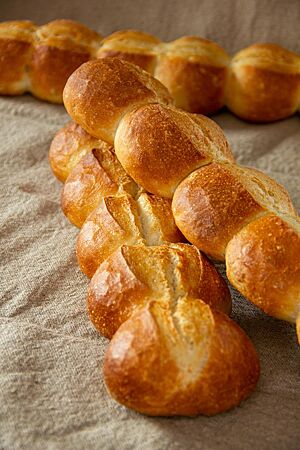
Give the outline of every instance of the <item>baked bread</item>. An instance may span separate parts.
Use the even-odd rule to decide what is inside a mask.
[[[117,194],[128,193],[135,197],[141,189],[124,170],[115,155],[113,147],[103,142],[98,142],[98,147],[86,153],[77,164],[68,177],[63,187],[61,197],[61,201],[63,212],[73,224],[80,228],[88,216],[99,204],[103,197]]]
[[[291,322],[295,323],[300,311],[300,219],[271,213],[266,215],[242,228],[231,240],[226,249],[226,258],[227,276],[234,286],[244,295],[269,315]]]
[[[90,283],[88,295],[88,308],[90,317],[97,330],[103,335],[111,339],[123,322],[129,319],[134,312],[145,307],[150,300],[155,301],[163,299],[167,302],[174,302],[174,296],[187,295],[192,298],[201,298],[214,309],[229,314],[231,309],[231,300],[229,290],[225,282],[220,276],[212,264],[193,246],[186,244],[171,244],[157,246],[135,245],[123,245],[99,265]]]
[[[104,374],[107,387],[114,398],[126,406],[150,415],[192,415],[203,414],[210,415],[227,410],[238,404],[250,394],[256,385],[259,375],[259,362],[252,343],[242,330],[225,315],[230,309],[230,295],[227,287],[212,265],[195,247],[185,244],[172,244],[157,247],[137,246],[123,246],[100,265],[92,279],[89,289],[88,306],[91,319],[98,331],[112,339],[105,355]]]
[[[94,57],[102,39],[99,34],[76,22],[69,20],[56,20],[40,27],[29,21],[20,21],[4,22],[0,24],[0,57],[1,61],[0,80],[0,93],[7,95],[18,95],[29,92],[41,99],[56,103],[62,103],[62,92],[66,82],[71,73],[83,63]]]
[[[199,414],[211,415],[223,412],[235,406],[251,394],[257,383],[259,372],[259,362],[252,343],[242,330],[224,314],[215,310],[201,300],[180,297],[174,302],[164,298],[148,303],[146,307],[138,311],[120,327],[111,340],[104,358],[104,375],[106,384],[111,395],[119,402],[130,408],[149,415],[171,416],[176,415],[193,416]]]
[[[237,116],[249,121],[260,122],[268,122],[284,118],[294,114],[300,107],[300,56],[274,44],[255,44],[241,51],[231,59],[222,47],[211,41],[194,36],[185,36],[168,43],[162,42],[150,34],[134,30],[125,30],[116,32],[102,40],[99,34],[76,22],[68,20],[56,20],[40,27],[29,21],[4,22],[0,24],[0,94],[15,95],[30,92],[41,99],[58,103],[62,102],[62,91],[68,78],[75,69],[88,60],[96,58],[117,57],[132,63],[146,70],[166,86],[173,98],[176,106],[189,112],[212,114],[226,105]]]
[[[229,289],[212,264],[193,246],[186,244],[170,244],[183,239],[173,220],[170,200],[139,191],[135,196],[122,192],[125,173],[117,161],[113,149],[102,141],[98,142],[98,149],[87,149],[93,139],[73,125],[68,125],[59,133],[51,147],[51,161],[57,171],[69,169],[75,160],[77,164],[67,179],[66,186],[72,178],[80,193],[90,192],[89,183],[80,182],[86,178],[94,181],[100,174],[95,186],[103,179],[116,177],[115,172],[123,175],[117,179],[116,186],[120,182],[121,191],[116,195],[103,198],[99,205],[86,220],[77,238],[77,257],[82,270],[92,278],[88,294],[88,307],[90,318],[99,332],[112,340],[109,351],[105,358],[105,374],[107,386],[118,401],[139,411],[154,415],[175,415],[215,414],[237,405],[253,391],[259,376],[259,365],[257,355],[250,341],[240,329],[224,315],[230,313],[231,303]],[[176,384],[161,397],[149,384],[149,378],[128,384],[128,376],[156,370],[157,362],[174,362],[174,351],[170,345],[164,346],[170,340],[179,350],[175,359]],[[126,324],[135,323],[135,318],[146,314],[158,321],[155,327],[167,334],[163,337],[161,331],[154,340],[153,323],[146,324],[135,334],[135,324],[131,330],[131,343],[139,342],[136,355],[132,360],[126,350],[127,334],[122,331]],[[227,153],[231,156],[224,137],[218,128],[204,118],[192,119],[202,124],[209,142],[211,131]],[[150,338],[150,342],[158,344],[153,347],[152,358],[145,363],[141,348],[146,349]],[[223,370],[223,381],[216,383],[213,371]],[[92,203],[87,196],[78,209],[78,213]],[[225,334],[233,337],[219,343],[217,337]],[[88,151],[78,163],[82,150],[82,145]],[[173,369],[171,373],[164,372],[164,379],[174,376]],[[123,373],[121,367],[124,357],[126,361]],[[136,388],[134,395],[128,391],[134,389],[134,384]],[[121,353],[115,350],[123,345]],[[128,351],[135,351],[136,344]],[[69,165],[68,158],[74,160]],[[101,190],[96,187],[95,194]],[[207,390],[214,394],[208,395]]]
[[[108,147],[104,142],[97,139],[88,134],[86,131],[74,122],[70,122],[57,132],[51,143],[49,154],[49,160],[53,173],[60,181],[64,183],[69,175],[81,159],[84,156],[96,148]]]
[[[182,242],[184,239],[175,224],[171,208],[171,202],[167,199],[143,193],[135,199],[129,195],[124,195],[105,197],[97,208],[92,212],[84,223],[78,235],[76,248],[77,258],[81,269],[88,277],[92,276],[100,264],[104,261],[116,250],[123,244],[136,244],[152,246],[158,246],[168,242]]]
[[[274,44],[254,44],[235,55],[231,61],[230,72],[226,89],[226,104],[229,109],[239,117],[248,121],[255,122],[270,122],[288,117],[292,115],[299,109],[300,103],[300,56]]]
[[[255,227],[256,221],[265,216],[275,215],[285,223],[298,223],[297,214],[285,189],[266,175],[256,170],[239,166],[235,164],[221,131],[216,132],[218,125],[210,126],[209,119],[202,118],[195,120],[194,116],[167,105],[152,96],[152,102],[147,98],[142,105],[140,99],[128,103],[128,95],[124,93],[127,112],[122,108],[123,102],[121,87],[118,96],[117,106],[111,113],[115,123],[108,122],[115,134],[114,143],[116,155],[127,172],[134,180],[151,193],[167,197],[174,195],[172,207],[176,224],[186,238],[191,242],[215,258],[223,259],[231,240],[245,227]],[[91,111],[84,112],[89,104],[89,95],[84,90],[76,89],[77,77],[86,84],[93,80],[98,66],[98,73],[105,73],[105,66],[111,67],[111,62],[108,58],[101,61],[97,60],[81,66],[68,80],[64,93],[66,107],[71,117],[84,128]],[[249,300],[259,304],[261,308],[272,314],[273,309],[268,306],[264,307],[263,302],[267,305],[275,301],[276,296],[267,283],[256,283],[254,275],[252,288],[241,288]],[[102,130],[106,125],[105,115],[102,111],[102,97],[114,99],[115,81],[110,90],[110,82],[107,78],[104,96],[101,88],[94,90],[93,96],[99,100],[94,105],[93,115],[103,119],[100,129],[95,122],[90,130],[98,138],[105,138]],[[290,296],[288,290],[296,289],[296,281],[291,289],[288,278],[283,277],[281,287],[275,283],[274,288],[279,297],[286,295],[290,300],[281,299],[282,309],[287,304],[294,303],[294,311],[299,311],[300,299],[299,294]],[[132,65],[117,59],[113,60],[115,71],[115,78],[121,83],[132,71]],[[260,258],[239,258],[239,273],[256,273]],[[279,245],[267,254],[268,264],[276,266],[276,258],[280,258],[281,246]],[[290,263],[286,257],[287,274],[300,264],[300,253],[296,253]],[[238,288],[244,285],[238,280],[239,276],[231,275],[230,280]],[[75,98],[80,98],[80,115],[74,105]],[[294,232],[299,236],[299,227],[293,227]],[[253,247],[258,242],[253,233]],[[272,247],[272,235],[268,241]],[[143,76],[152,78],[143,71]],[[267,241],[269,236],[262,233]],[[296,320],[295,314],[291,320]]]

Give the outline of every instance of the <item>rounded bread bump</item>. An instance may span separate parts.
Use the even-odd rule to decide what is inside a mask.
[[[186,36],[169,43],[158,46],[158,53],[159,55],[154,75],[158,79],[166,86],[174,99],[176,107],[181,108],[187,111],[208,115],[214,113],[224,106],[225,102],[225,90],[230,59],[225,50],[212,41],[193,36]]]
[[[73,122],[70,122],[57,132],[51,143],[49,154],[49,160],[53,173],[60,181],[64,183],[69,175],[81,159],[95,148],[100,148],[106,144],[90,135],[80,126]]]
[[[91,281],[88,293],[88,309],[91,320],[98,331],[105,336],[111,338],[123,322],[130,318],[135,311],[143,307],[151,300],[163,299],[170,304],[179,296],[184,295],[202,299],[214,308],[228,314],[231,309],[231,300],[228,287],[211,263],[194,247],[187,244],[169,244],[157,246],[124,245],[100,264]]]
[[[76,252],[79,265],[81,269],[88,277],[92,277],[99,265],[121,246],[125,244],[134,245],[141,244],[158,246],[168,242],[180,242],[184,239],[175,224],[171,209],[171,204],[169,200],[147,194],[143,193],[136,199],[128,195],[122,195],[109,197],[105,197],[97,208],[92,212],[84,223],[77,238]]]
[[[236,234],[229,243],[226,250],[226,261],[227,275],[230,281],[243,295],[269,315],[295,323],[300,310],[300,218],[285,216],[278,216],[274,214],[270,214],[247,225]]]
[[[173,101],[166,88],[149,74],[130,63],[114,58],[105,58],[87,62],[80,67],[70,76],[64,90],[64,104],[71,118],[93,136],[113,144],[115,133],[122,116],[135,107],[150,103],[158,103],[169,104]]]
[[[77,22],[69,20],[56,20],[36,29],[34,43],[34,50],[30,67],[31,92],[38,97],[56,103],[61,103],[63,90],[69,76],[82,64],[92,58],[97,48],[100,44],[102,37],[97,33]]]
[[[255,122],[271,122],[285,118],[295,113],[299,107],[300,101],[300,56],[292,52],[275,44],[254,44],[235,55],[231,63],[231,67],[226,90],[226,104],[229,109],[239,117],[248,121]]]
[[[139,107],[126,114],[120,122],[118,126],[115,138],[115,148],[116,154],[123,167],[138,184],[151,193],[165,197],[171,198],[178,184],[188,175],[197,168],[209,163],[214,159],[219,159],[224,161],[233,159],[232,154],[221,130],[215,123],[211,128],[210,120],[204,117],[197,119],[192,115],[171,106],[156,103]],[[210,131],[206,130],[210,127]]]
[[[9,22],[0,23],[0,53],[1,59],[0,82],[0,95],[20,95],[26,92],[29,88],[29,79],[28,72],[32,57],[33,51],[33,44],[34,34],[37,27],[32,21],[11,21]]]
[[[128,176],[120,164],[115,155],[113,147],[102,141],[101,145],[86,154],[75,167],[68,177],[62,190],[61,201],[63,212],[72,223],[80,228],[88,216],[99,204],[103,197],[126,192],[132,195],[136,195],[139,189],[135,182]]]
[[[102,41],[101,45],[97,53],[97,58],[114,57],[118,57],[118,58],[132,63],[140,67],[153,75],[155,69],[157,57],[156,47],[160,42],[160,40],[153,36],[147,33],[135,30],[121,30],[110,35]]]
[[[286,190],[280,185],[263,173],[255,169],[229,164],[212,163],[193,172],[176,189],[172,204],[172,208],[175,221],[179,229],[188,240],[213,258],[219,260],[224,260],[226,247],[228,243],[239,230],[253,220],[272,211],[283,211],[289,214],[295,214],[295,210]]]
[[[225,315],[212,309],[200,299],[180,298],[173,304],[160,299],[152,302],[131,316],[118,330],[110,342],[104,361],[104,375],[106,384],[110,393],[118,402],[137,411],[150,415],[172,416],[177,415],[193,416],[199,414],[212,415],[232,408],[248,397],[255,387],[259,376],[259,361],[251,341],[239,327]]]

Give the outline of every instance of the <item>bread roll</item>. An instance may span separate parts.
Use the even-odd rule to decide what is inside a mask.
[[[296,112],[299,107],[300,101],[300,56],[274,44],[254,44],[238,53],[232,60],[230,74],[226,91],[226,104],[231,111],[241,118],[253,122],[270,122],[288,117]]]
[[[76,249],[78,261],[82,271],[88,276],[91,277],[101,263],[123,244],[131,244],[160,245],[167,242],[179,242],[183,240],[183,237],[176,226],[172,215],[171,204],[169,200],[142,193],[136,200],[132,197],[128,195],[105,197],[100,204],[100,206],[94,210],[84,223],[77,239],[77,245]]]
[[[120,327],[112,339],[105,355],[104,366],[105,381],[111,395],[119,402],[128,407],[145,414],[166,416],[181,415],[193,416],[199,414],[211,415],[228,410],[249,396],[256,385],[259,375],[259,362],[252,343],[240,328],[225,315],[214,310],[200,300],[180,297],[174,302],[168,302],[164,299],[150,303],[135,314]]]
[[[84,156],[69,175],[63,188],[61,199],[63,212],[74,225],[81,227],[88,216],[99,204],[103,197],[110,195],[115,195],[121,193],[128,193],[135,196],[140,189],[136,184],[126,173],[116,158],[113,148],[106,143],[102,142],[100,147],[93,150]]]
[[[274,214],[270,214],[253,222],[241,229],[239,233],[235,234],[226,249],[226,259],[227,275],[232,284],[249,300],[268,314],[277,318],[295,323],[300,310],[300,220],[285,216],[279,217]]]
[[[266,175],[256,169],[243,167],[231,164],[212,163],[191,173],[178,187],[175,192],[172,204],[173,213],[177,225],[187,239],[210,256],[218,260],[224,260],[226,247],[228,243],[239,230],[250,222],[266,214],[271,210],[284,212],[290,214],[296,213],[289,196],[284,188]]]
[[[181,108],[190,112],[198,112],[202,114],[209,115],[214,113],[224,106],[225,102],[225,89],[230,59],[225,50],[212,41],[193,36],[186,36],[171,42],[158,46],[159,57],[154,74],[154,76],[166,86],[174,99],[176,107]]]
[[[81,159],[88,153],[92,151],[92,149],[105,147],[107,145],[102,141],[94,138],[74,122],[70,122],[64,127],[58,131],[51,143],[49,154],[49,160],[53,173],[60,181],[64,183],[69,175]]]
[[[0,82],[0,94],[13,95],[22,94],[28,91],[39,98],[56,103],[62,103],[62,92],[66,82],[71,73],[83,63],[94,57],[101,41],[101,35],[78,23],[70,20],[56,20],[38,28],[34,23],[27,21],[21,21],[5,22],[0,25],[0,53],[1,59]]]
[[[113,57],[117,57],[132,63],[140,67],[153,75],[155,70],[157,55],[156,47],[160,42],[160,40],[150,34],[134,30],[122,30],[112,34],[103,40],[97,54],[97,58]]]
[[[13,95],[21,95],[29,89],[30,82],[28,72],[28,67],[32,59],[34,34],[37,27],[32,21],[11,21],[9,22],[0,23],[0,58],[1,63],[0,78],[0,94]]]
[[[233,160],[233,156],[220,128],[214,123],[211,127],[211,120],[203,116],[199,119],[178,109],[156,103],[140,107],[126,114],[119,123],[115,138],[116,154],[122,165],[135,181],[140,184],[148,191],[154,194],[171,198],[178,184],[191,172],[215,159],[224,161]],[[215,140],[220,146],[214,145]],[[210,127],[210,133],[205,130]]]
[[[123,246],[99,266],[90,283],[88,297],[88,306],[90,318],[98,331],[105,336],[111,338],[123,322],[127,320],[135,311],[144,307],[152,299],[156,301],[164,301],[167,307],[168,303],[172,304],[178,296],[187,295],[193,298],[200,298],[216,309],[226,313],[230,313],[231,303],[230,294],[225,282],[219,275],[211,263],[194,247],[187,244],[171,244],[154,247],[137,245]]]
[[[135,107],[146,104],[156,102],[166,104],[172,103],[172,99],[166,88],[158,81],[151,77],[148,73],[143,71],[132,64],[123,61],[117,58],[105,58],[85,63],[70,76],[64,90],[63,96],[66,109],[75,122],[80,125],[93,136],[112,144],[118,124],[122,116]]]

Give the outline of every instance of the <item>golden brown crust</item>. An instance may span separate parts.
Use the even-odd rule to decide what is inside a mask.
[[[196,170],[182,182],[176,190],[172,204],[172,208],[176,224],[187,239],[206,253],[216,259],[223,260],[225,255],[225,250],[228,243],[238,231],[248,223],[272,210],[285,211],[293,215],[295,211],[288,194],[283,187],[262,173],[254,169],[239,167],[235,165],[214,163]]]
[[[300,221],[298,220],[298,230],[290,223],[273,214],[271,214],[251,223],[245,227],[230,241],[226,250],[226,259],[227,275],[232,284],[247,298],[265,312],[275,317],[295,323],[300,310]]]
[[[56,20],[37,29],[34,44],[34,52],[30,70],[31,88],[31,92],[38,97],[53,102],[61,103],[63,89],[70,75],[83,63],[90,60],[101,41],[101,36],[97,33],[78,23],[70,20]]]
[[[24,93],[28,88],[28,69],[32,56],[33,49],[32,45],[33,37],[36,27],[33,22],[27,21],[13,21],[9,22],[0,23],[0,55],[1,59],[0,82],[0,94],[11,95],[19,95]]]
[[[166,44],[150,34],[133,30],[125,30],[114,33],[103,40],[99,34],[76,22],[69,20],[56,20],[40,27],[29,21],[17,21],[0,23],[0,53],[1,57],[0,94],[17,95],[28,91],[42,99],[57,103],[62,102],[62,90],[68,78],[75,69],[85,62],[96,57],[102,58],[115,57],[132,63],[146,70],[157,78],[169,89],[176,106],[191,112],[211,114],[220,109],[225,103],[236,115],[249,121],[268,122],[287,117],[295,112],[299,108],[300,98],[300,56],[274,44],[255,44],[239,52],[233,59],[229,71],[229,57],[225,51],[214,42],[194,36],[185,36]]]
[[[171,198],[178,184],[191,172],[201,166],[210,162],[215,158],[224,160],[233,158],[225,138],[221,139],[222,132],[217,125],[210,128],[210,133],[207,133],[208,119],[203,117],[199,120],[185,112],[172,107],[158,104],[152,104],[140,107],[126,114],[118,125],[115,141],[115,147],[117,156],[123,166],[133,179],[151,193],[162,196]],[[218,146],[213,143],[215,135]],[[202,129],[201,122],[206,124]]]
[[[134,107],[155,102],[168,104],[173,102],[165,87],[146,72],[127,62],[114,58],[104,58],[85,63],[70,76],[64,90],[64,104],[72,119],[80,125],[93,136],[112,144],[114,140],[115,131],[122,116]]]
[[[56,103],[62,103],[62,93],[65,83],[72,72],[84,62],[90,59],[95,53],[96,48],[100,45],[101,38],[99,34],[76,22],[69,20],[57,20],[40,27],[28,21],[3,22],[0,26],[0,53],[1,57],[0,94],[20,94],[29,91],[39,98]]]
[[[161,301],[152,303],[135,314],[121,326],[114,336],[105,355],[104,368],[105,381],[112,396],[119,402],[142,413],[165,416],[206,414],[211,415],[227,410],[237,405],[253,391],[259,376],[259,362],[252,343],[241,329],[223,314],[215,311],[200,300],[193,300],[181,297],[173,307]]]
[[[115,156],[114,149],[104,142],[101,142],[101,147],[94,149],[83,157],[75,167],[68,177],[63,188],[61,200],[64,213],[74,225],[81,227],[88,216],[99,204],[103,197],[110,195],[127,192],[133,195],[137,193],[139,189],[132,179],[127,175]]]
[[[151,196],[143,192],[137,200],[128,195],[123,195],[111,197],[105,197],[98,208],[93,211],[84,223],[78,236],[76,249],[78,261],[82,271],[88,276],[91,277],[101,263],[123,244],[131,244],[160,245],[167,242],[179,242],[183,240],[183,237],[177,228],[172,215],[170,202],[166,199]]]
[[[68,176],[82,158],[93,149],[101,147],[104,144],[97,139],[91,136],[78,125],[73,122],[70,122],[57,132],[51,143],[49,154],[49,160],[53,173],[60,181],[65,182]]]
[[[156,45],[160,43],[160,40],[150,34],[134,30],[122,30],[124,31],[119,31],[112,34],[103,40],[96,56],[100,58],[109,57],[117,57],[132,63],[147,71],[153,75],[157,58],[155,50]]]
[[[158,79],[166,86],[174,99],[176,106],[190,112],[198,112],[204,114],[212,114],[224,106],[225,90],[229,61],[229,57],[223,49],[216,44],[210,41],[195,37],[191,36],[181,38],[168,44],[164,44],[164,50],[159,59],[154,75]]]
[[[226,284],[212,265],[196,248],[185,244],[171,244],[150,247],[144,246],[123,246],[99,266],[89,286],[88,301],[88,306],[90,318],[99,332],[107,337],[111,338],[122,323],[130,317],[134,311],[143,307],[152,299],[156,301],[160,299],[172,303],[178,296],[187,295],[193,298],[200,298],[215,308],[226,313],[230,312],[231,303],[230,294]]]
[[[235,56],[232,61],[230,74],[227,87],[226,103],[229,109],[239,117],[249,121],[258,122],[269,122],[281,119],[289,116],[295,113],[299,107],[300,99],[300,56],[293,53],[279,46],[272,44],[257,44],[244,49]]]

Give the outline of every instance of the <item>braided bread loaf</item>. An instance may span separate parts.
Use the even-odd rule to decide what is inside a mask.
[[[225,259],[229,280],[250,300],[266,312],[279,318],[295,322],[300,310],[300,252],[299,219],[286,191],[266,175],[254,169],[244,168],[234,164],[223,136],[208,119],[187,114],[165,103],[167,95],[159,90],[155,91],[149,75],[147,83],[142,84],[146,73],[123,61],[109,58],[85,63],[70,77],[64,91],[65,105],[71,117],[94,136],[114,143],[117,156],[127,173],[140,185],[153,194],[173,198],[172,207],[176,224],[188,240],[217,259]],[[137,98],[130,101],[128,92],[134,92],[135,88],[138,93]],[[89,84],[90,89],[81,89]]]
[[[137,190],[135,197],[122,191],[121,182],[114,195],[102,198],[100,204],[87,218],[77,238],[77,256],[82,270],[89,276],[93,275],[88,292],[88,307],[90,318],[98,331],[112,340],[105,357],[104,370],[107,386],[118,401],[141,412],[154,415],[176,415],[214,414],[234,406],[249,395],[256,385],[259,374],[259,363],[252,344],[240,328],[224,315],[230,313],[231,301],[228,288],[211,263],[194,247],[187,244],[167,244],[167,242],[178,242],[182,237],[174,223],[169,200]],[[114,170],[120,173],[120,165],[114,156],[113,148],[101,141],[94,139],[74,124],[68,124],[54,138],[50,151],[50,161],[55,173],[62,179],[69,173],[65,186],[74,181],[82,195],[76,193],[74,200],[80,201],[84,209],[85,202],[92,204],[92,197],[105,194],[106,181],[115,177]],[[103,151],[98,159],[94,156],[98,150]],[[93,156],[88,165],[85,161],[88,156]],[[86,197],[86,192],[93,192],[90,197]],[[95,189],[84,189],[91,185]]]
[[[225,105],[238,116],[246,120],[258,122],[268,122],[288,117],[296,112],[300,105],[300,56],[274,44],[255,44],[241,51],[231,59],[224,49],[211,41],[192,36],[183,37],[166,44],[150,34],[131,30],[117,32],[102,40],[100,35],[77,23],[69,20],[57,20],[41,27],[27,21],[3,22],[0,26],[0,93],[14,95],[30,92],[39,98],[53,102],[62,102],[62,89],[71,73],[84,62],[90,59],[115,56],[133,63],[145,69],[166,86],[174,99],[176,106],[191,112],[211,114],[217,111]]]

